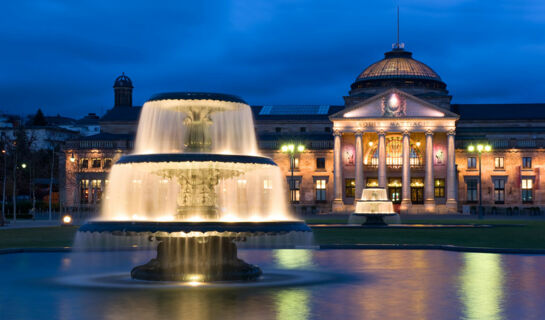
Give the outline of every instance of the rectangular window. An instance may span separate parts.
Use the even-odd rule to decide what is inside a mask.
[[[99,158],[96,158],[92,159],[92,168],[101,168],[101,159]]]
[[[325,158],[316,158],[316,168],[319,169],[325,169]]]
[[[468,169],[475,169],[477,164],[476,161],[476,157],[468,157],[468,162],[467,166],[468,164]]]
[[[89,160],[87,158],[83,158],[82,160],[81,158],[80,164],[80,168],[85,169],[87,169],[89,165]]]
[[[88,180],[85,179],[80,181],[80,203],[88,203],[89,201],[89,180]]]
[[[294,164],[294,169],[299,169],[299,165],[300,161],[299,157],[295,157],[293,158]]]
[[[522,202],[527,203],[531,203],[533,200],[533,179],[529,178],[523,178],[521,182],[522,190]]]
[[[345,179],[345,197],[350,198],[354,198],[355,196],[355,179],[351,178],[347,179]]]
[[[470,202],[476,202],[477,200],[477,193],[478,183],[477,179],[470,179],[469,181],[468,179],[466,183],[467,187],[467,201]]]
[[[505,179],[497,179],[495,180],[494,181],[494,200],[496,204],[503,204],[505,200]]]
[[[495,169],[504,169],[504,158],[502,157],[495,157]]]
[[[104,160],[103,168],[106,169],[110,169],[112,164],[112,159],[107,158],[107,159]]]
[[[436,198],[444,198],[445,196],[445,179],[435,179],[434,188],[434,194]]]
[[[95,203],[100,203],[100,202],[102,198],[102,180],[91,180],[91,184],[92,200]]]
[[[327,201],[326,200],[326,186],[327,182],[326,179],[317,179],[316,182],[316,201],[323,202]]]
[[[530,157],[523,157],[522,160],[522,166],[524,169],[528,169],[532,168],[532,158]]]
[[[372,187],[378,187],[378,179],[376,178],[368,178],[366,184],[366,186],[367,188]]]
[[[292,182],[291,177],[288,177],[288,181],[290,192],[290,198],[291,202],[296,203],[300,202],[300,187],[301,181],[299,177],[294,177]]]

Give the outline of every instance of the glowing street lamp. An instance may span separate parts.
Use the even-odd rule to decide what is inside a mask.
[[[478,144],[475,146],[471,144],[472,145],[469,145],[467,149],[469,153],[472,153],[476,152],[478,153],[479,173],[478,177],[479,191],[479,210],[478,215],[479,219],[483,219],[482,195],[482,188],[481,167],[481,156],[483,152],[489,152],[493,149],[492,148],[489,144]]]
[[[304,152],[305,148],[305,146],[301,144],[296,145],[292,143],[288,144],[286,144],[281,146],[281,151],[288,154],[290,158],[291,181],[290,182],[290,201],[293,203],[295,200],[294,190],[295,190],[294,172],[295,164],[295,158],[296,154]]]

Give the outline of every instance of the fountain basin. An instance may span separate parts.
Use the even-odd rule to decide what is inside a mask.
[[[188,221],[164,222],[148,221],[90,221],[80,227],[79,232],[97,232],[120,233],[163,233],[170,237],[183,236],[192,232],[206,233],[210,232],[219,233],[247,235],[256,234],[279,234],[291,232],[311,232],[311,229],[302,221],[293,220],[291,221],[264,221],[248,222],[200,221],[196,222]]]
[[[163,153],[159,154],[135,154],[122,156],[115,164],[151,163],[169,163],[182,164],[189,162],[207,162],[230,163],[253,164],[258,164],[276,166],[276,163],[269,158],[260,156],[237,155],[223,154],[201,153]]]

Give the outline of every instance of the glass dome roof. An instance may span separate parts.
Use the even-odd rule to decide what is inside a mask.
[[[356,82],[369,80],[390,79],[421,79],[442,81],[438,74],[433,71],[430,67],[412,58],[412,53],[404,50],[400,48],[396,48],[389,52],[385,53],[385,58],[369,66],[357,77]]]

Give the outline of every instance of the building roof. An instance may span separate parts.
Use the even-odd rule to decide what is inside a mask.
[[[99,117],[94,113],[89,113],[88,115],[76,121],[77,124],[80,125],[98,125],[99,123],[100,117]]]
[[[107,111],[105,115],[99,120],[102,122],[137,122],[141,111],[142,107],[131,107],[119,106],[111,109]]]
[[[122,87],[129,88],[133,88],[132,82],[130,78],[124,74],[124,72],[123,71],[122,75],[118,76],[115,81],[113,87],[116,88]]]
[[[48,126],[54,126],[67,125],[71,125],[75,123],[77,121],[74,119],[58,115],[56,116],[45,116],[45,120],[46,120]]]
[[[468,120],[466,121],[477,120],[487,120],[491,121],[498,120],[545,120],[545,103],[531,103],[527,104],[521,103],[523,104],[451,104],[451,110],[460,115],[460,121]]]
[[[198,92],[167,92],[165,93],[160,93],[152,96],[148,101],[169,100],[214,100],[232,102],[247,104],[242,98],[237,96],[229,94],[216,93]]]
[[[425,64],[412,58],[412,53],[401,48],[396,48],[391,51],[385,53],[385,58],[369,66],[357,77],[356,82],[360,81],[384,79],[424,79],[429,80],[442,81],[438,74]]]
[[[270,106],[251,106],[254,117],[257,120],[323,120],[328,121],[328,116],[341,110],[345,107],[344,106],[318,105],[276,105]]]
[[[127,140],[132,140],[135,138],[134,134],[116,134],[104,132],[101,132],[101,133],[94,135],[87,136],[76,139],[79,141],[108,141]]]

